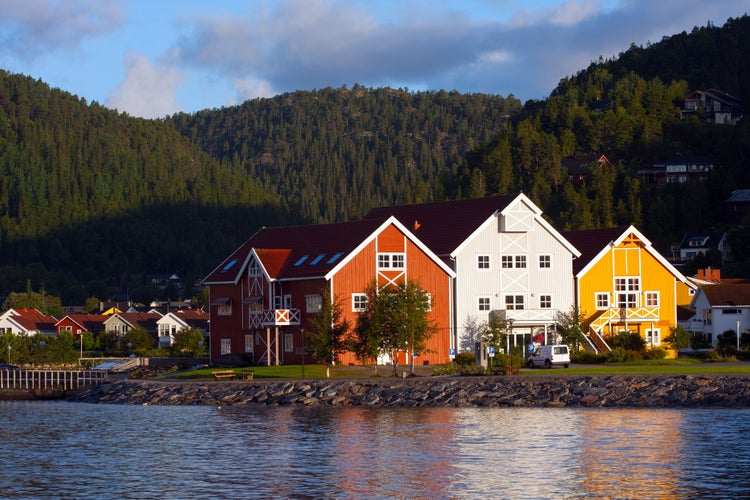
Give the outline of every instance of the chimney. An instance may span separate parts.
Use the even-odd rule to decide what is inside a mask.
[[[421,225],[418,220],[415,220],[414,223],[413,228],[415,232],[421,227]]]
[[[698,269],[697,271],[697,275],[698,279],[703,280],[704,278],[704,270],[702,269]]]
[[[721,276],[720,269],[715,269],[713,272],[713,277],[714,281],[719,282],[721,281]]]

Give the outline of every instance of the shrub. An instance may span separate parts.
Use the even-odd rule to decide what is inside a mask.
[[[637,351],[644,351],[646,346],[645,341],[638,332],[622,331],[612,337],[610,344],[613,348],[621,347],[626,350]]]
[[[459,352],[455,357],[454,361],[457,365],[462,366],[468,366],[476,364],[476,357],[474,353],[470,352]]]
[[[637,351],[623,348],[624,347],[617,347],[610,351],[607,355],[607,363],[620,363],[638,360],[643,359],[642,352]]]
[[[667,350],[663,348],[659,347],[653,347],[643,352],[642,357],[646,360],[654,360],[665,359],[667,355]]]
[[[580,351],[579,353],[575,353],[571,354],[571,362],[578,364],[600,364],[606,362],[607,358],[606,354],[600,353],[596,353],[592,351]]]

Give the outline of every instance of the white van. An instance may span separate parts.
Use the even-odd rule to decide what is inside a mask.
[[[569,350],[567,345],[545,345],[537,348],[527,361],[527,366],[530,368],[534,368],[540,366],[550,368],[554,365],[562,365],[566,368],[568,368],[570,363]]]

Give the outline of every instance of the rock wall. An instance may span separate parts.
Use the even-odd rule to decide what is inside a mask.
[[[424,407],[429,406],[459,407],[472,406],[497,407],[523,406],[570,407],[750,407],[750,376],[740,375],[638,375],[544,376],[458,377],[415,377],[404,379],[381,378],[349,380],[244,381],[186,382],[144,380],[125,380],[108,382],[78,393],[67,399],[74,402],[149,405],[299,405]]]

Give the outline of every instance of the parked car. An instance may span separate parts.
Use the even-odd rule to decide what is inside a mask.
[[[0,370],[16,370],[20,369],[19,366],[8,364],[0,364]]]
[[[555,365],[561,365],[568,369],[570,362],[569,350],[567,345],[545,345],[537,348],[527,361],[527,366],[530,368],[534,368],[539,366],[543,366],[547,368],[551,368]]]

